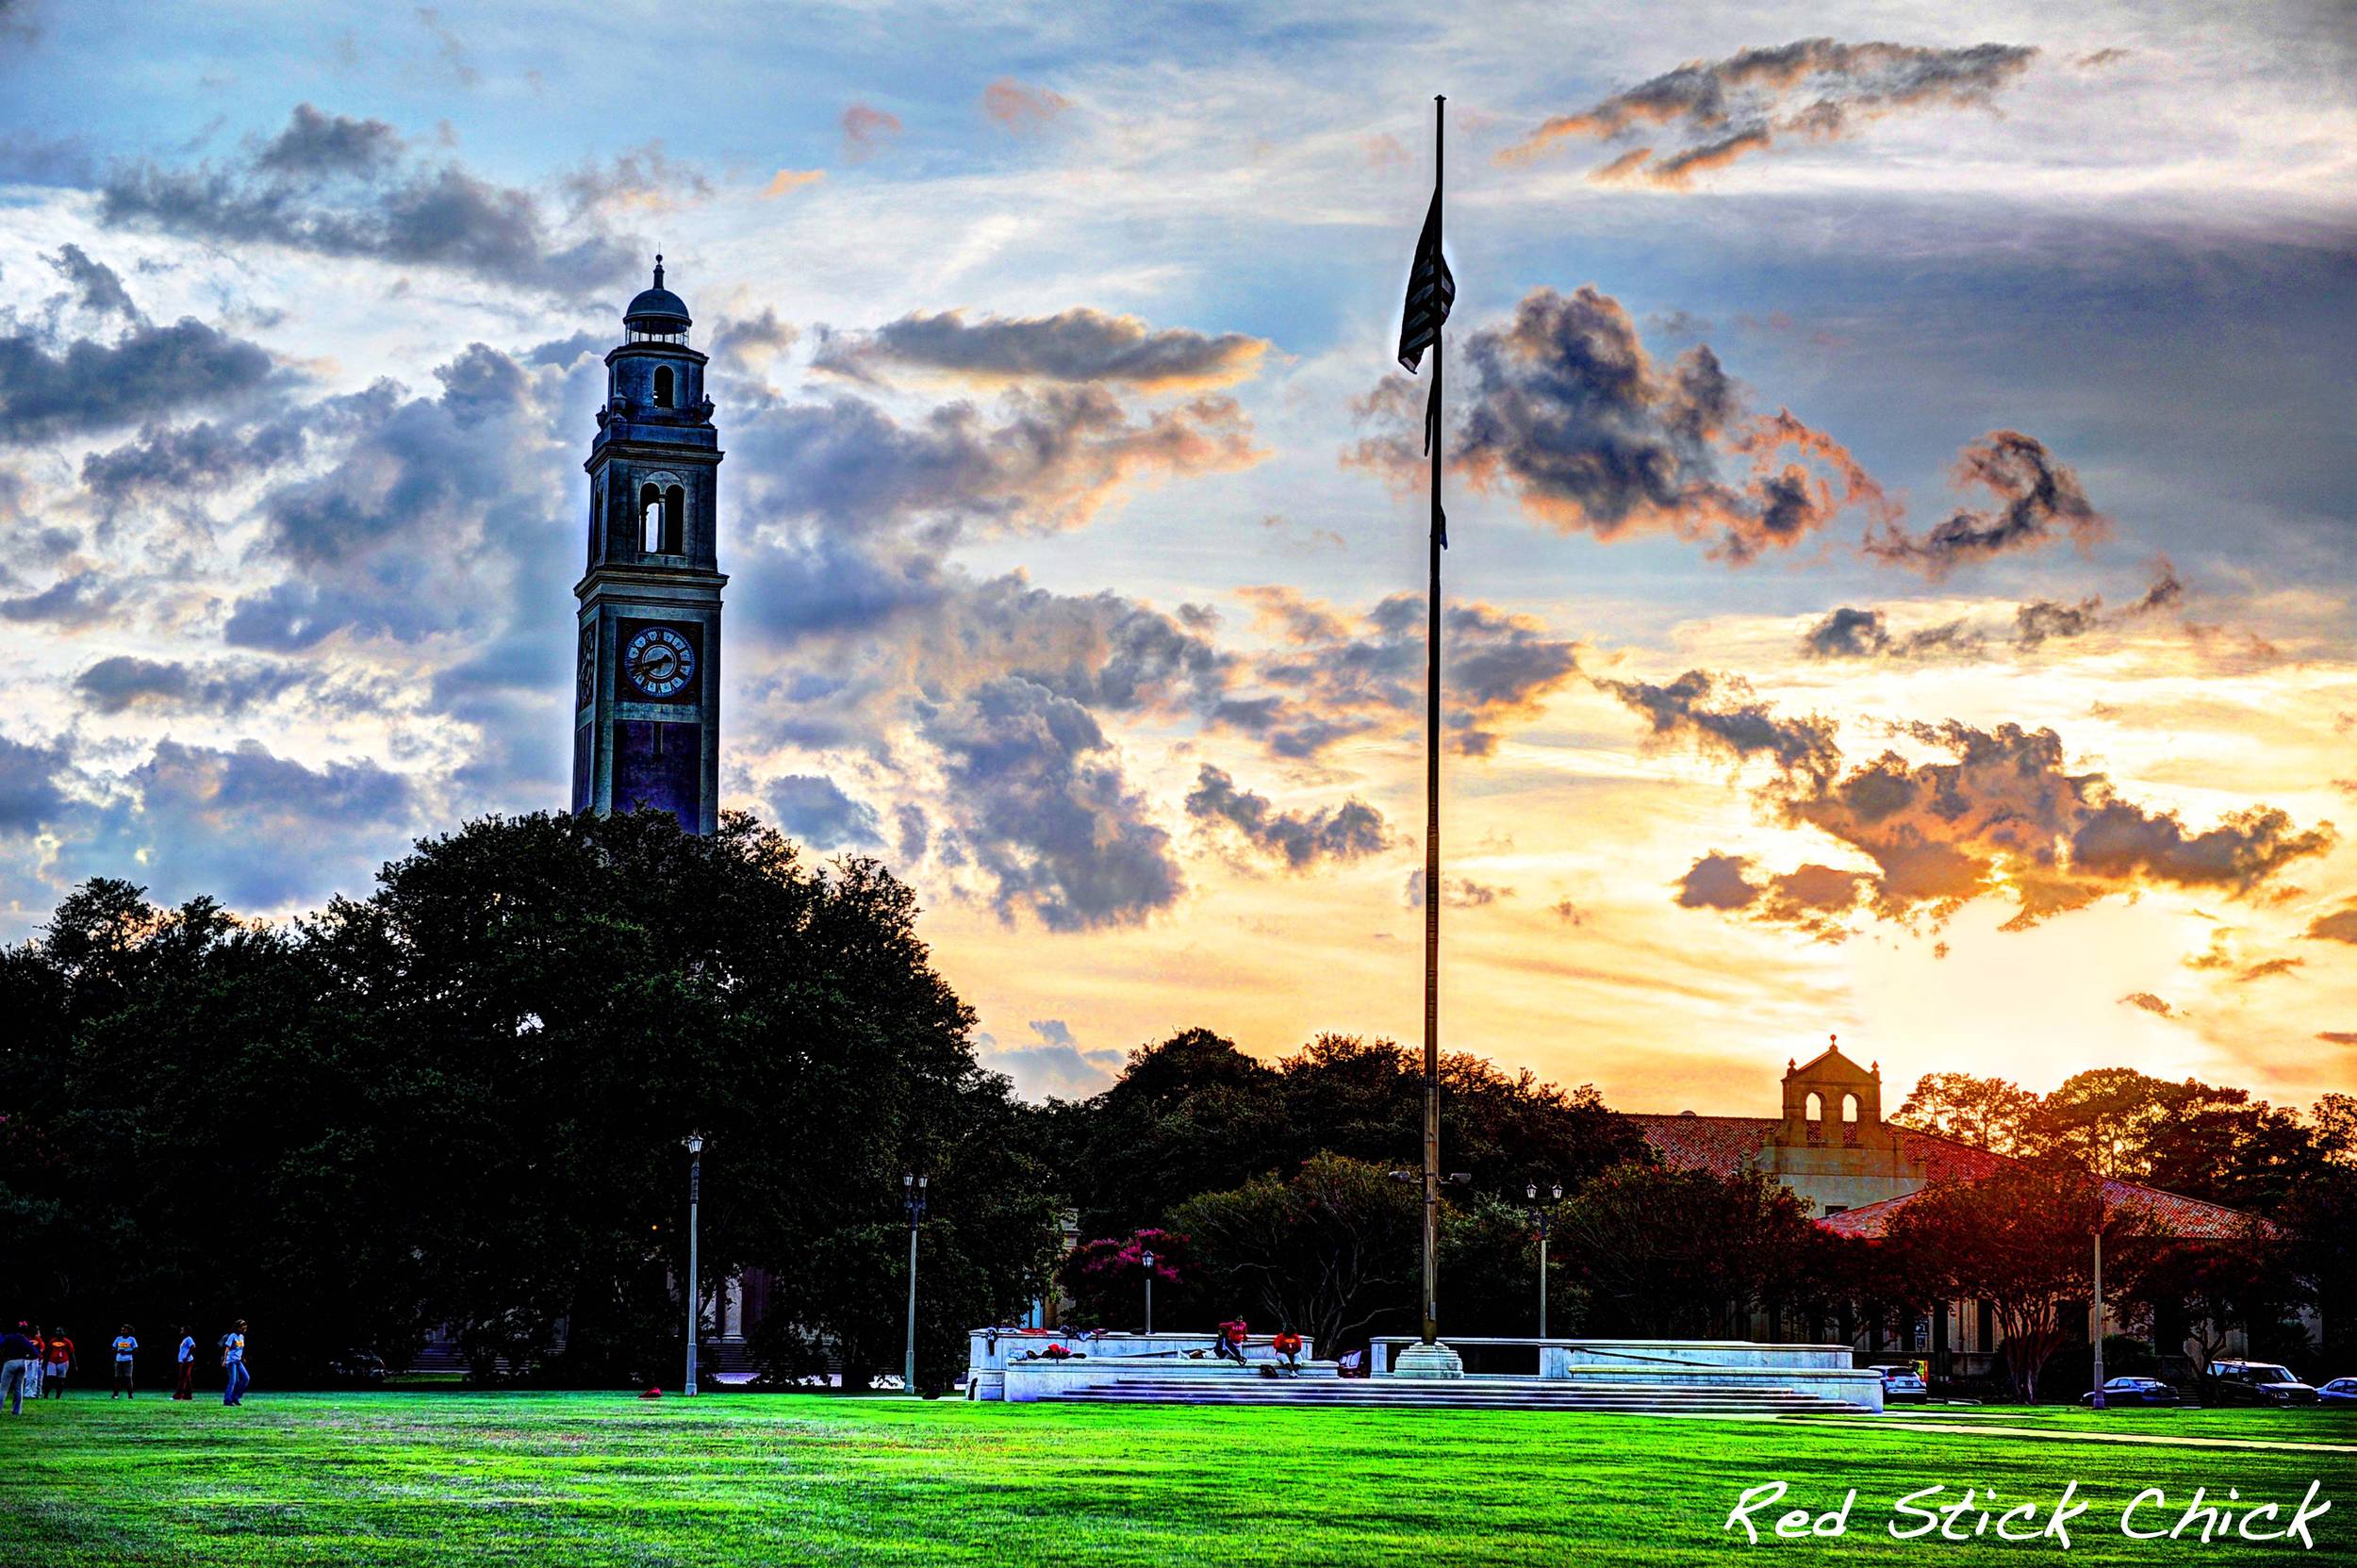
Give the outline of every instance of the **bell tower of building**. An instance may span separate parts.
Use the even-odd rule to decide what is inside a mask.
[[[689,345],[691,319],[683,300],[664,287],[664,267],[658,255],[651,287],[634,297],[624,314],[625,338],[607,355],[608,388],[585,467],[590,481],[585,572],[575,590],[579,605],[572,810],[599,812],[668,810],[689,833],[710,834],[717,828],[720,643],[723,576],[717,565],[717,472],[722,454],[702,383],[707,358]]]
[[[1829,1039],[1828,1047],[1806,1063],[1790,1065],[1782,1083],[1783,1114],[1760,1149],[1761,1167],[1828,1213],[1904,1196],[1920,1188],[1928,1178],[1926,1163],[1909,1150],[1906,1130],[1883,1120],[1879,1064],[1861,1067],[1838,1049],[1838,1039]]]

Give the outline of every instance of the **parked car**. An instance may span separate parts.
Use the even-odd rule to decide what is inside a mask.
[[[2326,1405],[2344,1406],[2357,1406],[2357,1377],[2346,1377],[2332,1379],[2319,1386],[2317,1390],[2319,1402]]]
[[[2130,1406],[2178,1407],[2184,1402],[2177,1390],[2154,1378],[2140,1376],[2124,1376],[2108,1379],[2102,1387],[2106,1408]],[[2092,1393],[2081,1396],[2081,1403],[2092,1407],[2093,1397]]]
[[[1885,1404],[1908,1402],[1924,1403],[1928,1401],[1928,1387],[1916,1366],[1905,1364],[1887,1364],[1874,1367],[1882,1376]]]
[[[2219,1405],[2295,1406],[2317,1404],[2319,1392],[2297,1378],[2289,1369],[2280,1364],[2240,1361],[2221,1361],[2209,1363],[2211,1386],[2207,1394],[2208,1402]]]

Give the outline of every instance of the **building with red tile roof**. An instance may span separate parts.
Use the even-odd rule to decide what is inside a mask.
[[[1677,1114],[1630,1114],[1664,1164],[1730,1177],[1748,1171],[1771,1175],[1809,1204],[1819,1225],[1836,1234],[1879,1240],[1894,1216],[1936,1180],[1979,1181],[2014,1162],[2009,1158],[1954,1139],[1883,1120],[1879,1063],[1862,1068],[1838,1050],[1837,1039],[1806,1064],[1789,1062],[1782,1084],[1783,1114],[1779,1117]],[[2189,1238],[2222,1239],[2242,1235],[2266,1222],[2240,1211],[2122,1180],[2102,1182],[2107,1208],[2142,1210],[2158,1232]],[[1996,1346],[1989,1312],[1977,1303],[1957,1302],[1916,1327],[1906,1349],[1934,1353],[1959,1372],[1980,1369]],[[1863,1348],[1881,1351],[1881,1325],[1874,1325]],[[1775,1324],[1760,1326],[1772,1338]]]
[[[1747,1170],[1771,1174],[1812,1205],[1821,1225],[1839,1234],[1879,1239],[1891,1217],[1928,1184],[1941,1180],[1977,1180],[2014,1162],[2009,1158],[1949,1137],[1882,1121],[1879,1064],[1861,1069],[1838,1049],[1838,1041],[1805,1065],[1790,1064],[1783,1081],[1783,1117],[1632,1114],[1656,1154],[1665,1164],[1728,1177]],[[2244,1212],[2123,1180],[2106,1180],[2102,1186],[2108,1209],[2141,1209],[2162,1234],[2222,1240],[2243,1234],[2259,1220]]]

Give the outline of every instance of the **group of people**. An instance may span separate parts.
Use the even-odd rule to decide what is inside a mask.
[[[1234,1361],[1240,1367],[1245,1364],[1244,1351],[1249,1337],[1248,1325],[1242,1315],[1218,1324],[1213,1347],[1216,1358]],[[1299,1372],[1299,1357],[1303,1345],[1302,1336],[1286,1324],[1272,1337],[1271,1345],[1274,1356],[1287,1371]]]
[[[44,1331],[41,1328],[21,1320],[11,1331],[0,1336],[0,1397],[7,1397],[10,1414],[21,1414],[25,1399],[61,1398],[72,1376],[80,1364],[74,1341],[60,1329]],[[239,1320],[217,1342],[225,1377],[223,1404],[239,1406],[251,1378],[245,1364],[245,1321]],[[136,1397],[136,1358],[140,1345],[131,1325],[125,1322],[108,1345],[113,1373],[111,1399]],[[197,1341],[186,1327],[179,1331],[173,1400],[193,1400]]]

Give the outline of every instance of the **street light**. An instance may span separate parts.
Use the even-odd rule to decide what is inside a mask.
[[[698,1215],[700,1197],[701,1154],[705,1142],[701,1134],[691,1132],[684,1143],[691,1157],[689,1197],[688,1253],[686,1288],[687,1307],[687,1327],[684,1395],[694,1396],[698,1392],[698,1345],[701,1324],[701,1306],[698,1272]]]
[[[1149,1248],[1141,1253],[1141,1262],[1145,1271],[1145,1334],[1150,1338],[1152,1332],[1152,1288],[1156,1260],[1154,1252]]]
[[[918,1226],[925,1213],[929,1176],[903,1173],[904,1204],[909,1227],[909,1286],[906,1342],[904,1359],[904,1390],[913,1396],[916,1394],[915,1361],[915,1332],[917,1246]]]
[[[1547,1284],[1549,1217],[1552,1205],[1561,1199],[1563,1192],[1560,1182],[1550,1180],[1547,1200],[1541,1202],[1540,1186],[1534,1181],[1526,1183],[1527,1212],[1537,1227],[1540,1244],[1538,1336],[1542,1341],[1547,1338]]]
[[[2105,1410],[2103,1350],[2102,1256],[2102,1224],[2101,1220],[2092,1230],[2093,1244],[2093,1387],[2090,1399],[2091,1409],[2098,1411]]]

